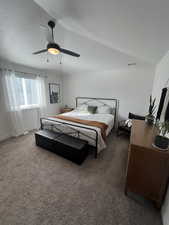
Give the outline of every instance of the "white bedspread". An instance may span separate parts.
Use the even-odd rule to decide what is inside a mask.
[[[91,128],[97,131],[98,133],[98,143],[97,150],[98,148],[98,153],[105,148],[106,148],[106,144],[102,137],[100,128],[85,125],[81,124],[80,125],[80,126],[84,127],[84,128],[74,127],[70,125],[74,124],[79,125],[79,124],[77,123],[66,121],[59,119],[51,117],[48,117],[48,119],[51,119],[55,121],[51,121],[43,120],[43,124],[52,124],[50,123],[57,125],[57,120],[58,122],[60,121],[64,122],[69,123],[70,127],[63,125],[58,125],[57,127],[65,133],[71,133],[73,128],[79,131],[80,131],[80,138],[84,140],[87,140],[90,145],[95,146],[95,140],[96,135],[94,131],[85,129],[85,128],[86,127]],[[74,117],[80,119],[94,121],[102,122],[108,125],[108,127],[106,131],[106,135],[108,135],[113,127],[114,123],[114,116],[111,114],[91,114],[87,112],[83,112],[74,110],[73,111],[61,114],[65,116]]]

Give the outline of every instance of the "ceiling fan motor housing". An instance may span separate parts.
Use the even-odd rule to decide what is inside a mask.
[[[59,50],[60,50],[60,46],[58,44],[54,43],[48,43],[47,48],[48,49],[53,48]]]

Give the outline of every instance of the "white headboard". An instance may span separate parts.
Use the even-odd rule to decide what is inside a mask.
[[[115,127],[117,130],[118,126],[118,117],[119,101],[117,99],[109,98],[98,98],[82,97],[76,97],[76,107],[77,107],[84,104],[86,105],[99,106],[105,105],[110,107],[115,110],[113,110],[114,120]]]

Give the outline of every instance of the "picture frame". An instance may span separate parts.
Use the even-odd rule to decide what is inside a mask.
[[[50,104],[55,104],[60,103],[60,84],[56,83],[49,83],[49,92]]]

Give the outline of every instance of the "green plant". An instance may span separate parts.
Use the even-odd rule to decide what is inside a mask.
[[[169,133],[169,121],[163,121],[165,122],[158,123],[157,126],[161,135],[164,137],[165,135]]]
[[[152,99],[152,95],[150,95],[149,109],[148,112],[149,110],[149,115],[153,116],[155,112],[156,107],[155,104],[156,98]]]

